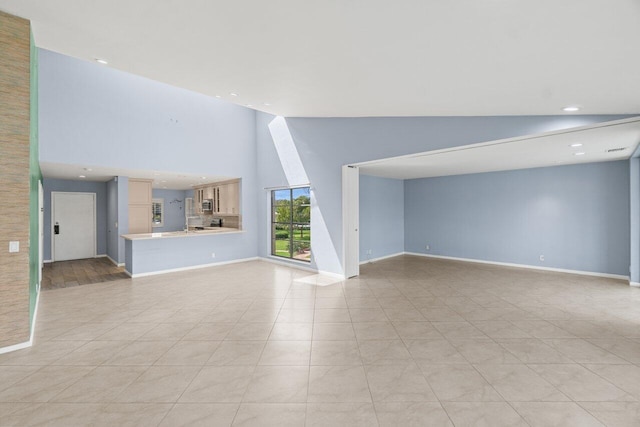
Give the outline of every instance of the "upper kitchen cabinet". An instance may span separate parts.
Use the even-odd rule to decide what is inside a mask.
[[[229,214],[239,214],[239,182],[234,182],[228,183],[219,186],[220,197],[219,198],[218,213]]]
[[[129,205],[134,204],[152,204],[152,180],[139,179],[129,178]]]
[[[194,189],[194,197],[196,206],[197,214],[230,215],[239,216],[240,212],[239,204],[240,196],[240,180],[235,180],[209,184],[205,186],[201,186]],[[202,208],[206,205],[207,209]]]

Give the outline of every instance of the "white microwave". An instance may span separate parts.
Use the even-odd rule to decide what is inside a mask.
[[[202,201],[202,211],[213,211],[213,200],[209,199],[206,199]]]

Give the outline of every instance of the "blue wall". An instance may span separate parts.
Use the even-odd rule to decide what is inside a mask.
[[[107,187],[107,254],[113,261],[118,262],[119,257],[118,254],[118,230],[117,226],[118,220],[118,187],[117,180],[112,179],[106,183]]]
[[[163,227],[153,227],[153,232],[164,232],[184,230],[186,220],[185,219],[185,190],[153,189],[152,196],[154,199],[159,198],[164,199],[164,222]],[[180,203],[177,202],[171,203],[175,200],[180,200]]]
[[[41,118],[39,124],[41,149],[40,161],[84,166],[101,166],[125,169],[162,171],[210,176],[242,177],[243,181],[242,198],[244,236],[227,237],[228,249],[222,249],[243,258],[256,256],[257,248],[257,165],[255,139],[255,111],[217,99],[96,64],[40,49],[40,104]],[[126,179],[118,179],[118,208],[119,234],[125,234],[129,231],[126,219],[127,202]],[[120,239],[118,261],[124,262],[124,240]]]
[[[120,237],[122,235],[127,234],[129,229],[128,212],[128,177],[122,176],[117,176],[117,186],[118,210],[117,214],[118,220],[118,225],[116,229],[118,237],[118,256],[117,260],[119,264],[123,264],[125,261],[125,243],[124,238]]]
[[[640,285],[640,147],[638,147],[629,162],[629,197],[630,227],[629,231],[630,237],[630,264],[629,271],[630,281],[636,286]]]
[[[59,179],[49,179],[45,178],[43,181],[44,199],[44,232],[43,255],[44,260],[51,260],[51,235],[52,231],[51,218],[52,213],[51,192],[84,192],[96,194],[96,221],[97,255],[103,255],[107,254],[107,183],[103,182],[63,180]]]
[[[405,250],[412,252],[594,272],[627,275],[629,271],[629,174],[628,161],[597,163],[412,180],[405,181]],[[545,256],[544,262],[539,260],[540,254]],[[424,248],[428,244],[432,248],[428,251]]]
[[[342,234],[341,169],[343,165],[439,149],[569,128],[624,118],[629,116],[568,116],[555,116],[448,117],[362,118],[286,118],[287,130],[312,188],[312,204],[316,203],[316,210],[312,205],[313,255],[311,266],[323,271],[342,274]],[[289,185],[285,169],[291,159],[280,159],[269,126],[276,117],[265,113],[257,113],[258,175],[258,189]],[[259,255],[268,256],[267,196],[264,191],[258,198]]]
[[[275,117],[206,96],[92,63],[75,59],[45,50],[39,50],[40,161],[84,166],[95,166],[191,173],[195,174],[242,177],[243,237],[229,236],[228,253],[243,258],[268,254],[267,187],[288,186],[292,181],[285,169],[297,161],[279,157],[269,125]],[[626,116],[565,116],[354,118],[289,118],[282,121],[291,144],[289,154],[294,153],[312,190],[313,256],[311,266],[323,271],[342,273],[341,167],[346,164],[568,128],[623,118]],[[126,188],[118,181],[118,210],[119,234],[126,234]],[[120,240],[118,260],[124,263],[124,241]]]
[[[359,230],[360,239],[359,246],[361,262],[373,259],[404,252],[404,181],[364,175],[361,174],[359,178],[360,183]],[[372,254],[367,254],[366,250],[371,250]]]

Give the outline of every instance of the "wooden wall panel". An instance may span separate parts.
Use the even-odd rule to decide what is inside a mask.
[[[30,137],[30,21],[0,12],[0,348],[28,341],[30,332],[29,317],[29,190],[30,186],[29,169]],[[20,249],[19,253],[9,253],[9,241],[20,241]]]

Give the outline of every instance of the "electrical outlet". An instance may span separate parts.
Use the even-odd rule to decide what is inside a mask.
[[[211,253],[211,257],[214,258],[216,257],[216,254],[215,253]]]
[[[430,249],[430,245],[427,244],[425,248],[428,252]]]
[[[19,241],[10,241],[9,246],[9,252],[11,253],[15,253],[19,252]]]
[[[539,260],[543,262],[545,259],[544,255],[540,255],[539,258]]]

